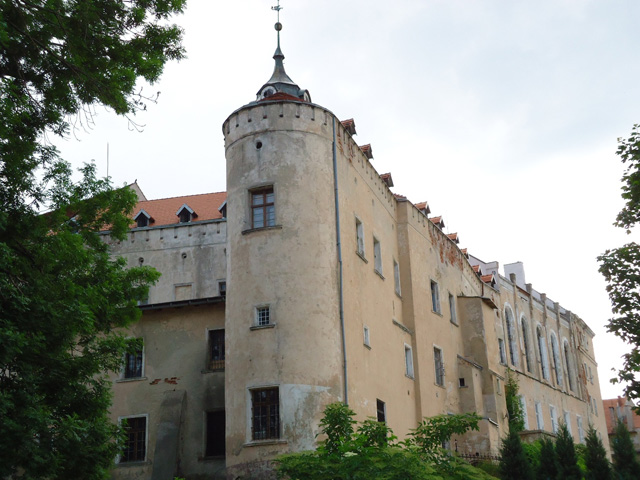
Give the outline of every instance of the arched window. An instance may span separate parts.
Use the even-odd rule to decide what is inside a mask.
[[[509,351],[510,360],[512,365],[516,366],[518,365],[517,358],[518,357],[517,352],[516,337],[514,319],[511,309],[507,306],[505,308],[505,312],[507,332]]]
[[[549,371],[547,353],[546,348],[546,344],[541,326],[538,324],[536,331],[539,352],[540,358],[541,363],[542,375],[544,379],[549,380]]]
[[[523,316],[521,318],[521,324],[522,336],[524,347],[525,360],[526,368],[528,372],[532,372],[532,367],[530,357],[529,339],[528,334],[529,334],[528,325],[527,319]]]
[[[558,342],[555,333],[551,331],[551,344],[553,361],[553,365],[556,377],[557,382],[558,386],[563,384],[563,380],[562,367],[560,357]]]
[[[567,372],[569,387],[571,391],[574,391],[574,384],[573,371],[571,367],[572,366],[570,358],[570,353],[568,341],[565,339],[563,343],[564,354],[565,358],[565,363]]]

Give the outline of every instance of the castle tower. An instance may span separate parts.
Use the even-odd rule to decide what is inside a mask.
[[[227,279],[229,287],[226,299],[226,342],[227,354],[225,396],[227,424],[226,445],[229,476],[245,475],[254,476],[264,462],[280,453],[313,448],[323,408],[326,404],[343,399],[343,371],[334,193],[333,160],[334,117],[329,111],[310,102],[309,93],[296,85],[285,72],[279,36],[282,25],[277,22],[278,45],[274,55],[275,65],[272,77],[258,90],[257,99],[232,113],[223,124],[227,165],[228,234],[227,239],[228,270]]]

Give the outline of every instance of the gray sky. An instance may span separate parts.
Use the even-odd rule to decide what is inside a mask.
[[[604,325],[612,313],[595,257],[605,250],[633,239],[610,226],[622,205],[620,194],[621,163],[615,154],[618,137],[627,137],[634,123],[640,122],[640,64],[638,60],[640,4],[637,0],[543,0],[514,2],[510,0],[349,0],[282,0],[282,44],[287,72],[301,87],[309,90],[313,101],[333,111],[340,119],[355,118],[358,144],[372,143],[378,173],[392,172],[396,192],[407,196],[412,202],[428,201],[434,215],[443,215],[448,232],[459,232],[461,247],[485,261],[524,262],[527,282],[584,319],[596,333],[595,343],[603,398],[618,396],[622,388],[608,384],[611,367],[619,365],[625,346],[605,331]],[[129,130],[127,121],[99,108],[90,132],[78,129],[70,139],[59,144],[64,157],[76,166],[95,158],[101,175],[106,175],[106,150],[109,143],[111,176],[117,186],[137,179],[148,199],[225,190],[225,162],[221,124],[232,111],[255,99],[256,92],[271,76],[275,43],[273,0],[203,1],[191,0],[185,15],[176,20],[184,27],[188,59],[168,66],[160,83],[143,88],[146,93],[161,91],[159,102],[135,118],[145,128],[142,133]]]

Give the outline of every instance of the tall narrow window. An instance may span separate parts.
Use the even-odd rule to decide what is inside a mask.
[[[356,250],[357,253],[364,258],[365,252],[364,232],[364,228],[362,222],[356,217],[356,237],[357,241]]]
[[[147,420],[146,416],[139,416],[137,417],[130,417],[122,419],[124,425],[125,437],[124,447],[119,459],[119,463],[138,462],[146,461],[146,436]]]
[[[501,364],[506,365],[506,356],[504,340],[500,337],[498,340],[499,351],[500,361]]]
[[[525,397],[523,395],[519,395],[519,400],[523,417],[524,427],[525,430],[529,430],[529,424],[527,410]]]
[[[370,333],[369,328],[368,326],[364,326],[363,329],[363,341],[364,345],[370,347]]]
[[[123,375],[124,379],[139,378],[143,376],[143,348],[142,339],[140,338],[135,340],[137,344],[135,350],[125,353],[125,365]]]
[[[433,353],[434,355],[435,382],[438,386],[444,386],[444,364],[442,351],[440,348],[434,347]]]
[[[544,421],[543,417],[542,406],[540,402],[536,402],[535,405],[536,421],[537,429],[539,430],[543,430],[544,428]]]
[[[509,358],[512,365],[516,366],[518,365],[517,356],[517,350],[515,328],[513,314],[510,308],[506,306],[505,311],[506,323],[508,344],[509,350]]]
[[[374,253],[374,268],[377,273],[382,274],[382,268],[381,249],[380,242],[374,237],[373,241]]]
[[[404,346],[405,358],[405,372],[408,377],[413,378],[414,376],[413,360],[412,349],[409,345],[405,344]]]
[[[536,333],[539,353],[540,357],[541,365],[542,375],[544,379],[549,380],[549,371],[546,344],[542,331],[542,327],[539,324],[536,329]]]
[[[206,412],[206,436],[205,455],[206,457],[217,456],[225,456],[225,410]]]
[[[252,224],[252,228],[260,228],[274,226],[275,224],[275,200],[273,187],[271,186],[257,190],[251,191]]]
[[[376,399],[377,417],[377,421],[380,422],[386,423],[386,406],[385,402],[379,399]]]
[[[279,398],[279,387],[264,388],[251,390],[252,408],[252,440],[261,440],[278,439],[280,435]]]
[[[529,336],[528,323],[524,315],[521,319],[522,338],[523,342],[525,359],[526,367],[528,372],[532,372],[532,369],[530,357],[529,340]]]
[[[582,444],[584,441],[584,431],[582,418],[580,416],[576,416],[578,431],[579,440]]]
[[[437,313],[441,313],[440,304],[438,283],[432,280],[430,283],[431,293],[432,306],[432,310]]]
[[[209,370],[224,370],[225,366],[225,333],[224,329],[220,329],[216,330],[209,330]]]
[[[566,411],[564,412],[563,413],[563,421],[567,428],[569,433],[572,434],[572,431],[570,417],[570,413]]]
[[[449,294],[449,301],[450,317],[450,321],[455,324],[457,325],[457,320],[456,301],[456,297],[450,293]]]
[[[550,405],[549,410],[550,410],[550,414],[552,430],[553,433],[557,433],[558,429],[558,425],[557,414],[556,408],[552,405]]]
[[[572,364],[570,360],[570,351],[568,341],[565,340],[563,345],[564,347],[564,352],[566,368],[569,386],[570,390],[574,392],[574,380],[573,375]]]
[[[395,291],[397,295],[401,295],[400,276],[399,265],[394,259],[394,275]]]
[[[561,386],[563,383],[562,365],[561,364],[560,355],[558,346],[558,342],[554,332],[551,332],[550,339],[551,337],[551,343],[553,366],[556,377],[557,384]]]

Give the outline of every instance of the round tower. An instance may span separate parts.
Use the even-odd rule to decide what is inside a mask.
[[[223,124],[227,166],[227,221],[228,291],[226,299],[226,337],[227,359],[225,372],[227,467],[230,475],[250,475],[265,461],[281,453],[313,448],[324,405],[343,399],[343,370],[333,161],[334,117],[328,110],[311,103],[308,91],[301,89],[285,72],[279,36],[282,25],[277,22],[278,39],[273,76],[258,91],[256,100],[233,112]]]

